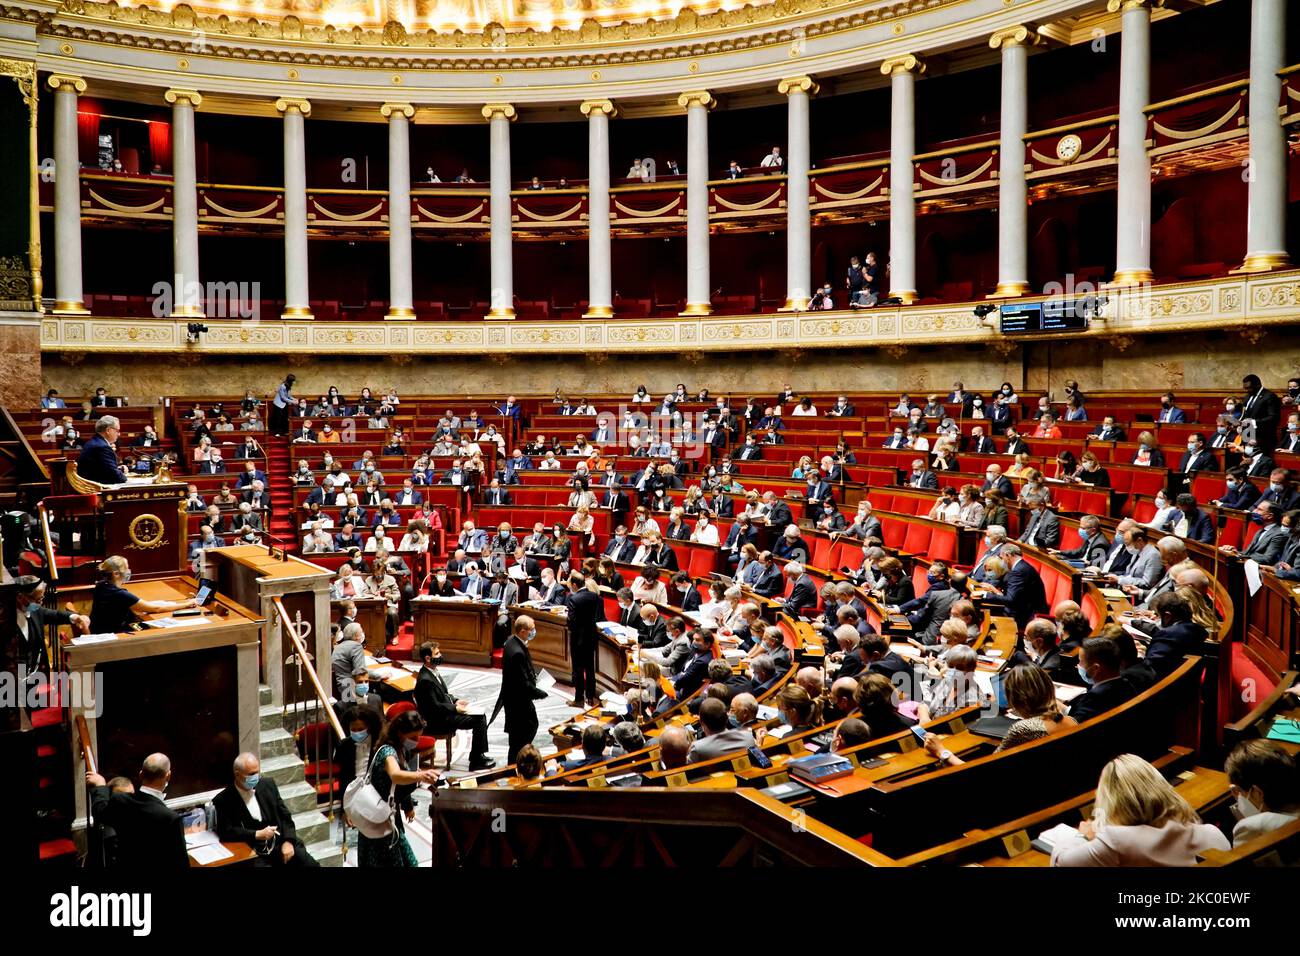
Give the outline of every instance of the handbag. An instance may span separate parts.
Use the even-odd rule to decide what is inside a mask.
[[[394,829],[393,816],[395,812],[395,787],[390,788],[390,795],[386,800],[371,782],[374,763],[373,758],[364,778],[353,779],[345,790],[343,801],[345,814],[362,835],[371,839],[378,839],[391,835]]]

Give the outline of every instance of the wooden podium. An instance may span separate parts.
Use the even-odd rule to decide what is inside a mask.
[[[219,592],[248,607],[256,609],[263,619],[261,647],[261,678],[271,688],[271,703],[286,705],[285,688],[298,684],[292,678],[286,679],[286,671],[293,666],[292,643],[281,632],[281,623],[272,601],[279,597],[292,620],[298,613],[310,627],[305,641],[319,674],[328,675],[331,651],[330,634],[330,586],[333,572],[293,556],[286,559],[268,554],[268,549],[259,545],[239,545],[207,550]],[[309,685],[303,684],[304,692],[310,693]]]
[[[105,776],[135,776],[144,757],[156,751],[168,754],[174,767],[168,799],[205,795],[229,784],[231,760],[242,751],[258,752],[260,726],[258,696],[258,645],[262,621],[257,613],[224,596],[217,596],[202,615],[171,619],[183,623],[116,635],[117,639],[84,644],[64,639],[69,684],[64,699],[68,709],[74,780],[81,781],[85,771],[75,729],[77,716],[85,717],[92,747]],[[193,578],[175,576],[131,583],[129,589],[143,600],[172,601],[193,597],[198,585]],[[88,614],[94,588],[76,587],[61,590],[60,601],[69,601],[79,613]],[[77,827],[86,825],[86,787],[75,785]],[[168,618],[167,614],[148,615],[144,620]]]
[[[356,622],[361,625],[364,634],[366,651],[373,656],[386,656],[386,646],[387,601],[382,598],[351,598],[349,599],[332,599],[331,604],[331,622],[337,622],[341,617],[343,605],[350,600],[357,608]]]
[[[115,485],[106,485],[83,478],[76,472],[76,462],[69,460],[66,467],[66,486],[77,493],[92,496],[103,521],[104,556],[121,555],[127,559],[134,575],[174,574],[188,569],[186,485],[171,480],[169,472],[162,472],[155,478],[134,479]]]
[[[566,683],[572,678],[573,663],[566,615],[559,611],[522,606],[511,606],[510,611],[512,623],[520,615],[526,615],[535,621],[537,635],[529,645],[529,651],[536,667],[548,669],[559,682]],[[599,690],[622,694],[627,688],[627,676],[633,665],[634,643],[625,644],[602,633],[598,635],[596,650],[596,682]]]
[[[498,609],[495,605],[464,600],[458,601],[425,596],[416,598],[410,602],[414,622],[415,658],[421,644],[432,641],[439,643],[446,663],[491,666],[493,646],[493,631]]]

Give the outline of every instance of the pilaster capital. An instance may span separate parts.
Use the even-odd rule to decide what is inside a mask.
[[[171,104],[186,103],[197,109],[202,104],[202,98],[201,94],[193,90],[177,89],[167,89],[164,94],[165,101]]]
[[[415,109],[410,103],[390,103],[381,104],[380,111],[383,116],[390,119],[396,114],[400,114],[409,120],[414,117]]]
[[[65,74],[53,74],[47,77],[47,83],[50,88],[57,91],[72,90],[79,94],[84,93],[88,86],[82,77]]]
[[[907,54],[883,60],[880,70],[883,75],[892,76],[907,73],[915,73],[919,75],[925,72],[926,66],[924,62],[914,54]]]
[[[304,116],[309,116],[311,112],[311,105],[309,101],[301,98],[285,97],[276,99],[275,106],[278,112],[287,114],[291,111],[296,111],[300,113]]]
[[[788,96],[796,92],[801,92],[811,96],[816,95],[820,89],[817,83],[809,76],[803,75],[783,79],[779,82],[777,90],[780,95]]]
[[[579,107],[584,116],[590,117],[597,113],[606,115],[610,118],[615,118],[618,114],[618,110],[614,103],[608,99],[596,99],[582,102]]]
[[[488,103],[483,106],[481,112],[484,119],[490,121],[494,120],[498,115],[502,116],[509,121],[513,121],[517,118],[518,114],[514,106],[508,103]]]
[[[694,107],[702,107],[706,109],[712,109],[717,103],[716,99],[708,90],[687,91],[678,96],[678,106],[688,110]]]

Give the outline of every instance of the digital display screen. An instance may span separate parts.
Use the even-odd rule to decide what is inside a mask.
[[[1095,299],[1082,299],[1004,305],[999,308],[1000,328],[1003,334],[1050,333],[1087,330],[1088,325],[1087,315],[1096,309]]]

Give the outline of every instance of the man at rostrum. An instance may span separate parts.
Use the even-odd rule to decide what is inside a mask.
[[[427,725],[430,734],[436,736],[461,729],[472,730],[472,739],[469,767],[470,771],[489,769],[495,765],[495,761],[488,757],[487,722],[483,714],[468,714],[469,700],[454,699],[437,668],[442,664],[442,656],[438,643],[426,643],[419,648],[419,658],[423,666],[417,676],[415,691],[416,706]]]
[[[595,675],[598,634],[597,623],[605,620],[603,601],[599,595],[587,589],[583,575],[575,573],[569,577],[570,593],[566,600],[568,630],[573,667],[572,678],[575,696],[572,706],[582,709],[598,702]]]

